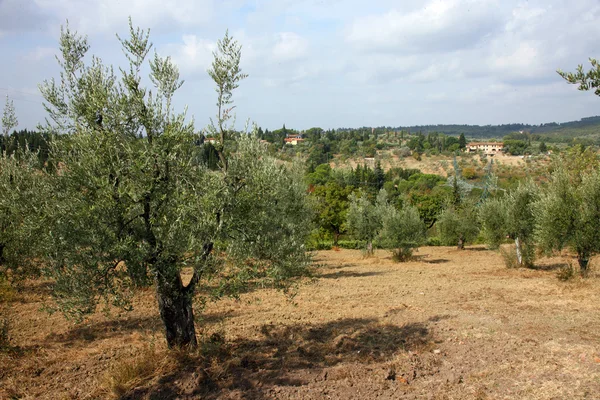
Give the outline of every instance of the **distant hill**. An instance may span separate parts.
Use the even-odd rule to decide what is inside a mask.
[[[581,137],[600,138],[600,116],[594,116],[592,117],[582,118],[581,120],[562,123],[551,122],[538,125],[522,124],[518,123],[498,125],[457,125],[459,124],[447,125],[441,124],[435,125],[399,126],[390,130],[402,130],[415,133],[420,131],[424,133],[435,132],[443,133],[449,135],[457,136],[463,133],[468,137],[473,138],[501,138],[511,133],[521,131],[542,136],[570,138],[577,137]]]

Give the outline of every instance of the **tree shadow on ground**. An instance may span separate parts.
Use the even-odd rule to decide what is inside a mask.
[[[318,278],[329,279],[345,278],[352,277],[368,277],[386,274],[384,272],[380,271],[357,272],[355,271],[338,271],[332,273],[322,274],[317,276]]]
[[[34,303],[40,301],[40,299],[46,298],[51,295],[52,288],[54,283],[50,281],[34,280],[27,280],[22,282],[18,282],[15,284],[16,294],[14,301],[23,304]]]
[[[131,399],[139,398],[162,399],[189,398],[218,399],[236,393],[235,398],[252,399],[262,399],[275,386],[300,386],[309,382],[293,372],[309,371],[312,376],[325,368],[342,363],[370,363],[391,360],[400,353],[417,350],[425,350],[432,340],[427,324],[436,319],[400,325],[379,323],[377,319],[358,319],[350,318],[319,324],[301,324],[285,326],[268,324],[261,327],[261,338],[246,340],[241,339],[226,343],[218,335],[203,343],[204,352],[192,360],[188,360],[170,373],[149,385],[136,388],[124,398]]]
[[[566,262],[557,262],[559,263],[543,264],[539,264],[531,266],[528,269],[543,271],[553,271],[568,267],[570,265]]]
[[[429,255],[421,255],[417,256],[413,256],[413,260],[416,261],[425,263],[430,264],[439,264],[446,263],[450,262],[450,260],[441,258],[439,259],[428,259]]]
[[[157,314],[152,316],[122,318],[89,323],[83,323],[76,326],[64,333],[58,334],[51,333],[46,337],[44,342],[46,345],[56,343],[72,346],[79,344],[101,339],[114,338],[127,335],[136,332],[142,332],[154,334],[161,334],[163,330],[162,322]],[[211,323],[217,323],[226,318],[232,317],[236,314],[229,311],[223,312],[202,314],[197,321],[202,324]]]
[[[464,250],[462,251],[492,251],[492,250],[486,247],[477,247],[465,246]]]
[[[340,269],[350,268],[359,267],[359,265],[354,263],[350,263],[346,264],[342,263],[344,264],[333,265],[327,264],[322,264],[323,266],[322,270],[323,269],[331,270]]]
[[[159,316],[145,316],[143,317],[125,318],[89,323],[87,324],[83,323],[74,327],[65,333],[58,334],[50,333],[45,339],[45,344],[60,343],[69,346],[101,339],[111,338],[126,335],[136,331],[142,331],[155,333],[160,331],[162,327]]]

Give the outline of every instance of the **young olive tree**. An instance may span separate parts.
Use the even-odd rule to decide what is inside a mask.
[[[0,154],[0,278],[5,278],[11,281],[36,272],[34,258],[42,237],[39,232],[44,226],[44,219],[41,209],[41,199],[49,195],[48,181],[42,171],[37,169],[38,163],[37,155],[29,151],[21,151],[8,156],[5,152]]]
[[[452,245],[456,244],[458,249],[464,249],[465,244],[472,241],[477,237],[480,228],[476,208],[469,202],[465,202],[458,206],[452,205],[442,212],[436,224],[442,241],[447,245]]]
[[[392,252],[394,259],[401,262],[409,260],[412,255],[413,249],[418,247],[424,244],[426,235],[426,227],[424,223],[420,218],[417,208],[412,206],[404,206],[401,210],[397,210],[393,205],[387,204],[382,212],[382,228],[379,239],[382,245],[387,248],[393,248]]]
[[[490,249],[498,249],[505,239],[507,235],[506,221],[507,217],[506,202],[501,198],[489,198],[481,204],[478,211],[483,235]]]
[[[516,189],[509,193],[505,199],[506,207],[506,231],[508,236],[515,241],[515,247],[518,266],[532,267],[535,259],[535,236],[534,234],[536,222],[535,204],[539,198],[539,191],[533,182],[529,182],[520,184]]]
[[[16,116],[14,105],[13,101],[9,99],[9,97],[7,94],[5,105],[3,110],[3,114],[1,122],[2,122],[2,130],[5,140],[7,139],[10,134],[11,130],[12,130],[18,126],[18,120]]]
[[[368,197],[364,192],[358,196],[354,193],[349,196],[350,202],[347,213],[347,228],[354,237],[359,240],[365,242],[365,250],[367,255],[373,255],[373,242],[378,236],[382,227],[382,210],[384,210],[387,203],[387,194],[385,190],[381,190],[378,195],[375,203],[371,202]]]
[[[541,247],[548,252],[569,247],[577,253],[577,257],[582,276],[587,276],[589,260],[592,256],[600,251],[600,231],[598,227],[600,223],[600,175],[596,169],[585,173],[581,177],[570,174],[563,168],[559,168],[554,171],[548,186],[536,204],[537,218],[537,224],[535,232]]]
[[[287,287],[290,278],[304,271],[309,261],[303,246],[309,228],[305,222],[310,220],[304,190],[298,172],[277,164],[253,135],[237,134],[238,146],[219,170],[209,170],[201,161],[200,136],[194,132],[194,125],[172,108],[173,95],[182,84],[177,67],[169,59],[154,54],[148,61],[150,51],[149,32],[134,28],[130,20],[128,39],[119,38],[130,66],[117,73],[95,56],[86,64],[87,39],[66,28],[62,30],[60,42],[62,71],[58,82],[53,79],[40,85],[49,117],[45,130],[60,135],[60,140],[53,140],[52,156],[58,168],[53,184],[54,195],[45,208],[51,228],[47,231],[50,242],[44,252],[48,261],[46,271],[55,281],[53,293],[58,308],[76,319],[94,311],[99,302],[126,308],[136,288],[153,281],[167,342],[170,347],[196,347],[193,300],[206,278],[221,279],[222,285],[234,290],[249,279],[264,278],[279,286]],[[226,59],[225,68],[231,68],[216,84],[225,88],[218,104],[231,104],[231,92],[239,82],[239,45],[229,37],[229,43],[238,49],[235,54],[218,54]],[[143,87],[141,72],[147,62],[153,89]],[[189,272],[191,279],[185,278],[182,272]]]
[[[215,90],[217,94],[217,108],[216,123],[211,118],[211,123],[208,127],[208,132],[219,137],[219,141],[215,146],[223,169],[227,170],[227,161],[225,153],[225,142],[233,130],[233,123],[228,126],[228,122],[233,119],[235,115],[233,111],[235,107],[233,104],[232,95],[233,90],[239,87],[239,82],[249,76],[243,73],[240,67],[241,51],[241,45],[230,36],[228,31],[226,31],[224,38],[217,41],[217,49],[213,54],[213,61],[208,73],[216,85]]]

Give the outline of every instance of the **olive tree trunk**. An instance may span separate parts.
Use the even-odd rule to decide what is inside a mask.
[[[193,294],[188,288],[183,286],[179,273],[175,273],[170,276],[158,276],[156,281],[157,285],[157,298],[161,318],[165,328],[166,338],[169,348],[195,348],[197,344],[193,311]]]
[[[588,273],[589,257],[584,255],[578,255],[578,261],[580,268],[580,272],[582,277],[587,277]]]
[[[519,237],[516,237],[515,242],[516,250],[516,254],[518,265],[521,266],[523,265],[522,253],[520,240]]]
[[[373,245],[371,241],[369,241],[367,245],[367,255],[373,255]]]
[[[457,248],[459,250],[463,250],[464,248],[464,240],[461,236],[458,241]]]

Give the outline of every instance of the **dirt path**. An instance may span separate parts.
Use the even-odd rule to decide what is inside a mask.
[[[559,282],[553,270],[561,259],[543,260],[540,270],[507,270],[497,253],[478,248],[462,251],[451,248],[420,248],[418,261],[401,264],[392,263],[387,252],[379,251],[374,258],[364,259],[359,251],[319,251],[315,260],[323,265],[318,279],[301,287],[292,301],[276,291],[264,290],[244,294],[240,301],[224,300],[210,306],[203,318],[204,355],[179,360],[175,367],[162,369],[160,374],[140,381],[128,398],[311,399],[516,399],[599,399],[600,385],[600,275],[595,274],[586,281]],[[151,290],[137,299],[136,310],[112,322],[99,314],[79,328],[66,323],[59,314],[49,317],[38,310],[45,293],[40,289],[27,295],[29,300],[14,304],[14,342],[20,349],[18,353],[0,355],[2,365],[11,365],[0,374],[0,396],[17,395],[33,398],[78,398],[107,396],[107,371],[141,354],[151,340],[160,357],[166,357]]]

